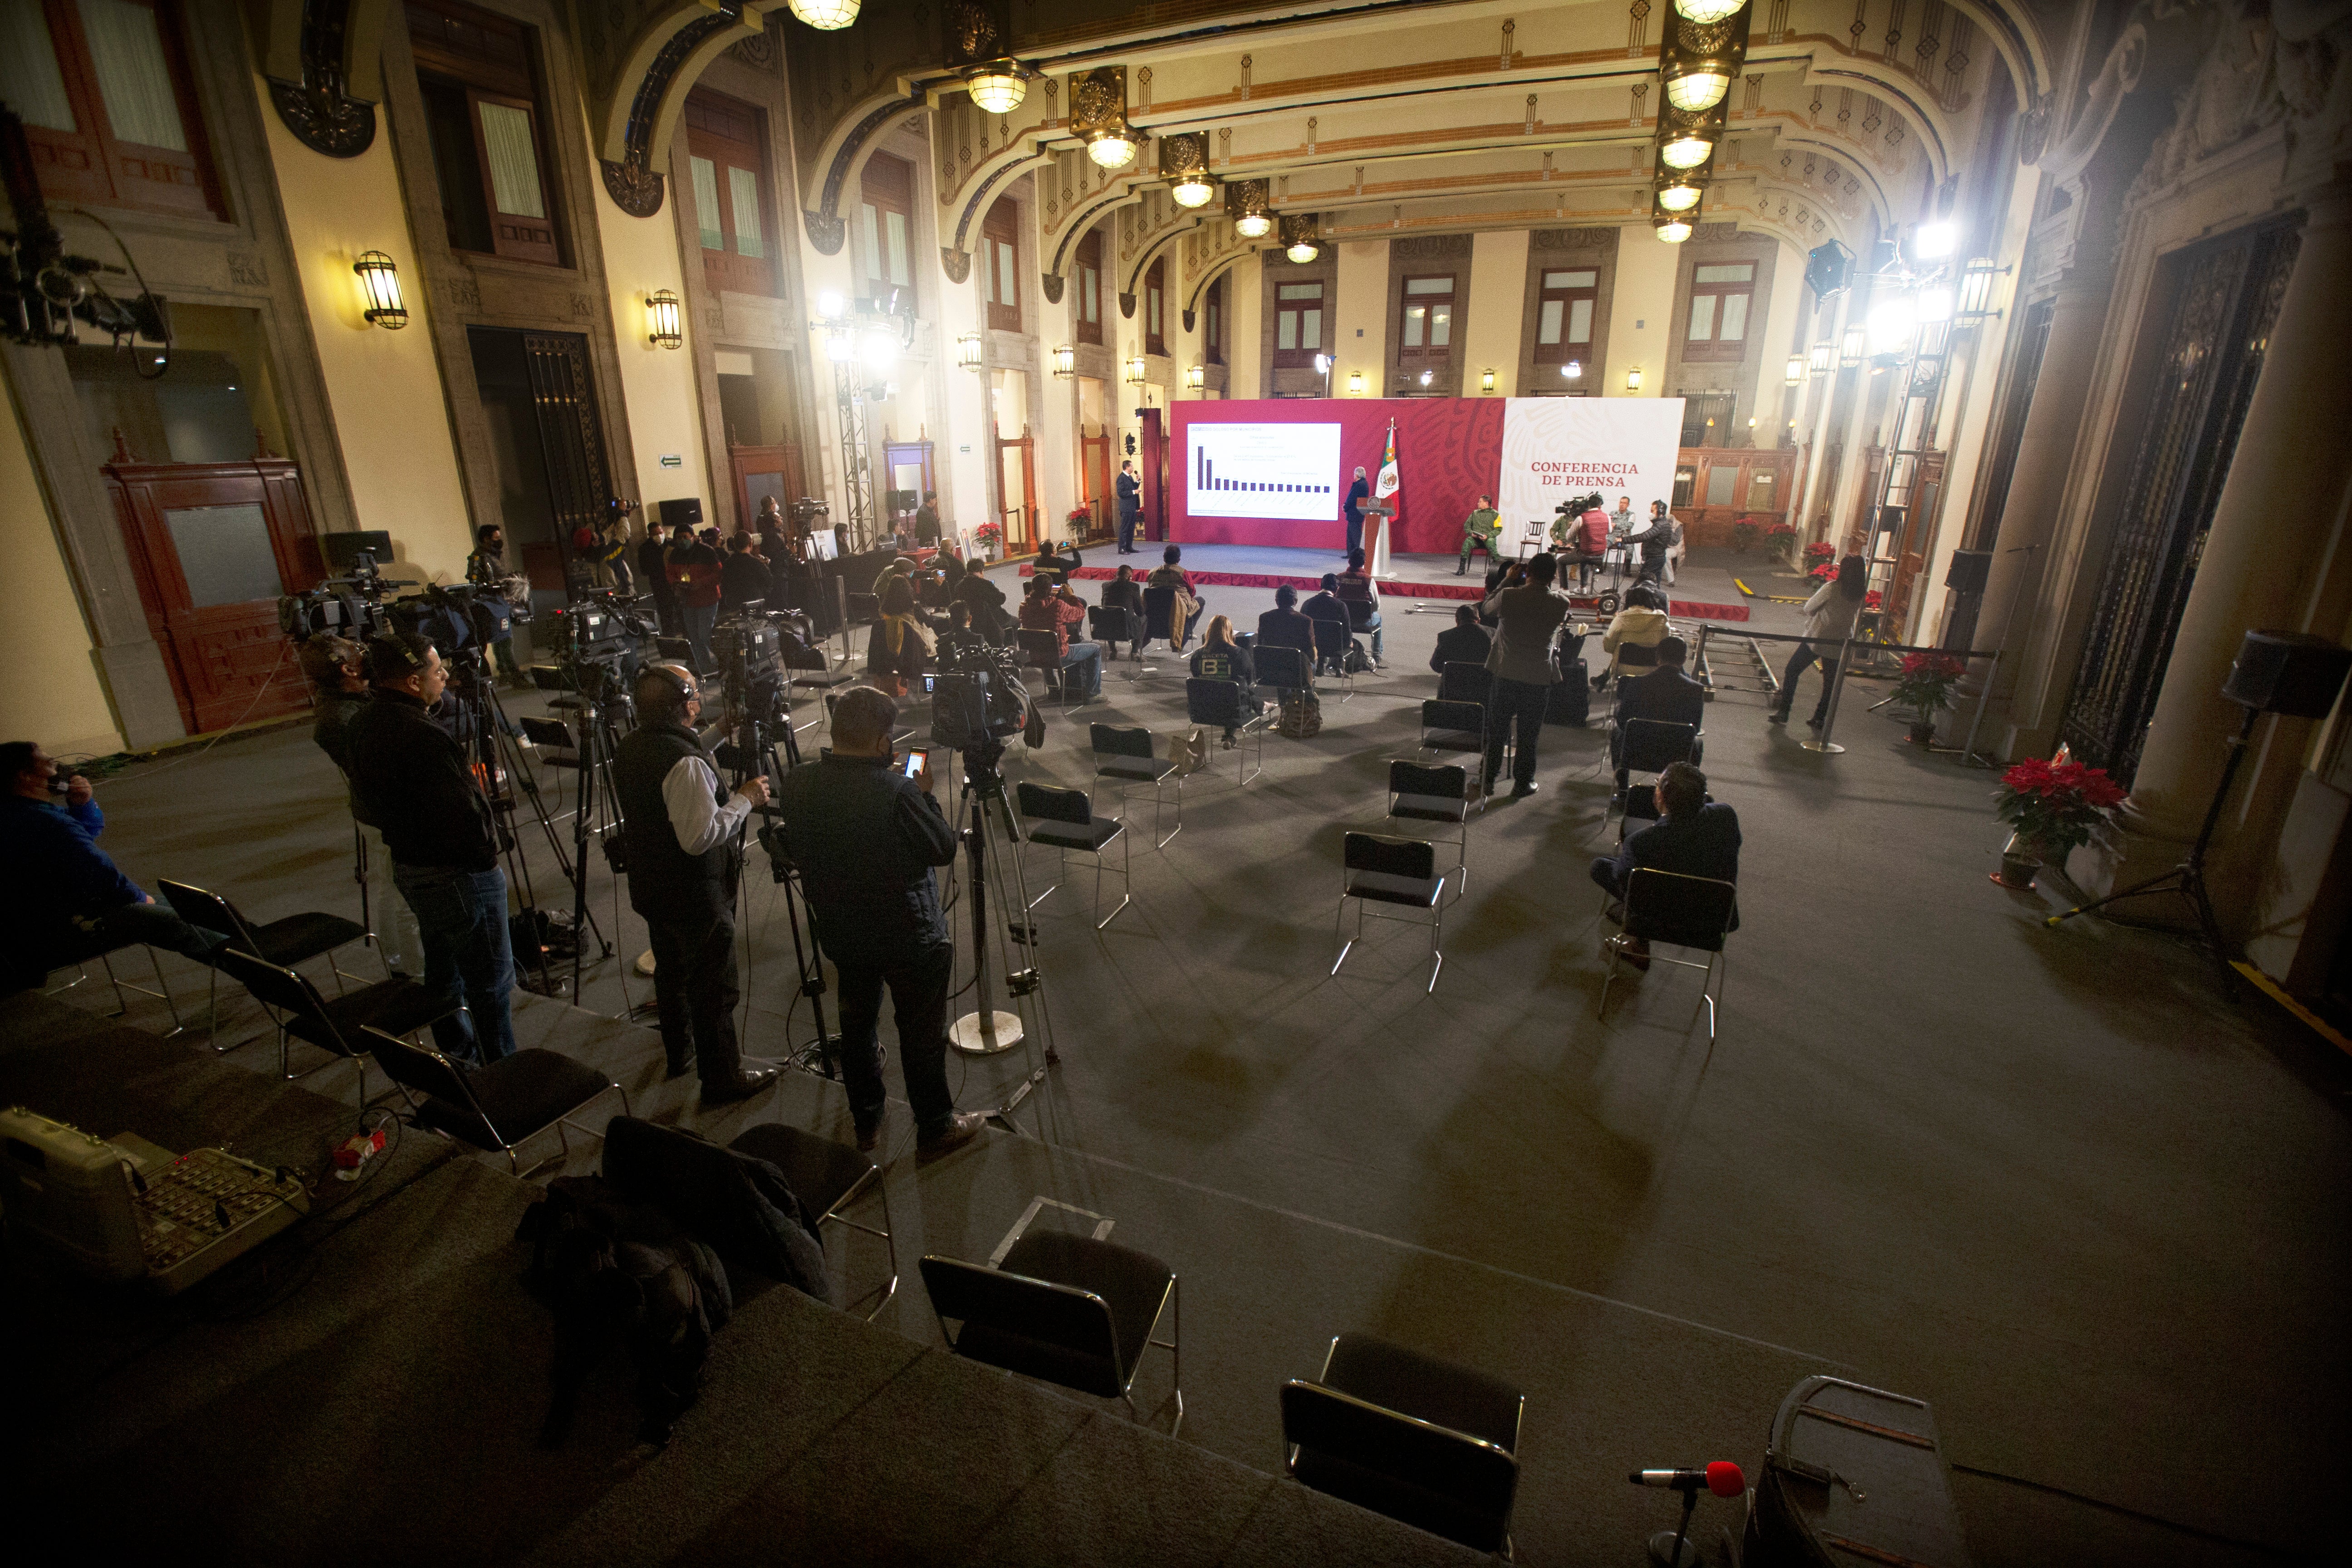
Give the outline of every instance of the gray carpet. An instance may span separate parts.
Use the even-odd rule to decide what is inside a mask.
[[[1850,689],[1836,758],[1806,752],[1729,683],[1710,713],[1706,771],[1743,819],[1742,931],[1733,939],[1720,1043],[1693,1028],[1697,977],[1659,969],[1595,1013],[1600,926],[1584,862],[1613,843],[1597,731],[1548,731],[1538,797],[1496,806],[1473,826],[1469,896],[1448,914],[1444,978],[1426,997],[1426,937],[1401,927],[1370,940],[1329,979],[1339,833],[1380,825],[1386,759],[1410,753],[1439,615],[1390,616],[1388,675],[1366,679],[1314,742],[1269,743],[1265,774],[1237,790],[1225,752],[1187,784],[1186,829],[1162,852],[1138,846],[1134,905],[1097,936],[1083,874],[1036,911],[1064,1062],[1021,1118],[1033,1134],[890,1176],[908,1281],[883,1319],[917,1343],[937,1340],[910,1259],[924,1247],[983,1258],[1036,1195],[1097,1213],[1185,1276],[1186,1444],[1262,1471],[1278,1463],[1274,1386],[1313,1370],[1331,1332],[1364,1328],[1475,1363],[1528,1391],[1519,1545],[1534,1563],[1623,1562],[1672,1501],[1622,1484],[1629,1467],[1730,1457],[1754,1468],[1780,1396],[1806,1372],[1826,1371],[1932,1401],[1979,1562],[2242,1563],[2273,1559],[2115,1510],[2318,1557],[2335,1533],[2314,1492],[2274,1480],[2352,1450],[2340,1301],[2352,1275],[2346,1063],[2266,1015],[2221,1002],[2210,968],[2177,939],[2088,921],[2042,928],[2062,892],[2007,893],[1988,883],[2003,835],[1989,812],[1993,776],[1907,745],[1869,682]],[[257,916],[351,905],[348,826],[330,767],[299,731],[226,742],[201,759],[135,769],[103,786],[111,847],[133,877],[180,876],[232,891]],[[1174,726],[1182,715],[1180,668],[1166,654],[1113,667],[1104,700],[1055,718],[1044,751],[1015,751],[1007,776],[1086,784],[1087,721]],[[754,855],[750,1040],[772,1055],[806,1037],[780,918]],[[723,1138],[752,1114],[702,1115],[645,1036],[619,1073],[646,1115],[685,1119]],[[1020,1055],[957,1066],[962,1104],[994,1102],[1027,1067]],[[785,1096],[792,1120],[843,1131],[838,1093],[813,1083]],[[602,965],[583,1000],[607,1015],[622,1008],[619,963]],[[1265,594],[1211,587],[1209,607],[1253,623]],[[879,1245],[835,1243],[837,1268],[870,1272]],[[625,913],[616,944],[633,959],[643,933]],[[590,877],[601,916],[614,908],[600,863]]]

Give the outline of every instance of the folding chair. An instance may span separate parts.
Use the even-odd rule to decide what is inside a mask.
[[[1336,1336],[1317,1381],[1291,1380],[1278,1391],[1287,1473],[1301,1484],[1479,1551],[1512,1557],[1509,1526],[1518,1470],[1516,1456],[1526,1401],[1518,1390],[1484,1373],[1359,1333]]]
[[[801,648],[786,647],[783,657],[789,681],[788,693],[804,690],[830,693],[856,680],[856,671],[846,667],[835,668],[824,647],[812,646]],[[795,727],[795,733],[807,730],[819,721],[814,720]]]
[[[1140,1355],[1150,1345],[1170,1350],[1173,1358],[1175,1417],[1170,1436],[1180,1433],[1184,1413],[1181,1384],[1181,1306],[1179,1280],[1166,1264],[1150,1255],[1106,1241],[1054,1231],[1032,1231],[1020,1237],[995,1268],[934,1255],[921,1258],[919,1266],[941,1330],[952,1353],[1077,1391],[1122,1401],[1139,1423],[1131,1391]],[[1172,1338],[1163,1342],[1150,1337],[1163,1313],[1170,1316]],[[947,1333],[950,1319],[961,1324],[960,1332]]]
[[[1188,719],[1192,724],[1233,729],[1236,733],[1237,786],[1244,786],[1262,770],[1264,736],[1273,721],[1263,708],[1253,713],[1244,709],[1237,683],[1220,679],[1188,678],[1186,684]],[[1255,738],[1258,766],[1245,770],[1247,747]]]
[[[1701,732],[1698,726],[1637,718],[1626,721],[1621,727],[1620,767],[1629,774],[1635,773],[1659,773],[1675,763],[1691,760]],[[1631,819],[1657,820],[1660,815],[1654,784],[1634,785],[1629,781],[1621,804],[1620,841],[1623,841]]]
[[[1371,623],[1379,614],[1379,605],[1369,600],[1344,599],[1340,601],[1346,607],[1349,616],[1349,630],[1351,634],[1368,636],[1375,629]]]
[[[74,929],[68,940],[39,957],[44,976],[52,970],[72,967],[78,971],[77,978],[44,994],[56,994],[75,988],[88,979],[87,963],[93,960],[100,962],[108,982],[115,992],[118,1006],[110,1017],[122,1017],[128,1012],[126,991],[165,1000],[174,1026],[163,1037],[173,1037],[184,1029],[153,948],[147,949],[158,988],[152,990],[124,980],[112,970],[110,955],[130,947],[144,945],[132,937],[109,938]]]
[[[1331,660],[1348,691],[1342,702],[1351,700],[1354,693],[1354,675],[1348,668],[1347,656],[1352,645],[1352,636],[1349,627],[1338,622],[1317,617],[1312,622],[1318,665],[1328,659]]]
[[[163,878],[157,883],[174,910],[190,923],[230,934],[229,948],[289,969],[326,954],[341,994],[343,981],[361,979],[341,970],[331,956],[338,949],[368,935],[363,925],[320,910],[288,916],[258,927],[250,926],[226,898]],[[250,1043],[250,1038],[224,1048],[216,1045],[218,968],[213,969],[207,986],[208,1042],[220,1053]]]
[[[1451,840],[1457,847],[1460,881],[1455,896],[1457,900],[1467,893],[1467,826],[1471,810],[1469,772],[1461,765],[1426,766],[1400,759],[1390,763],[1387,816],[1392,820],[1438,823],[1458,828],[1458,837]]]
[[[1104,851],[1116,840],[1122,848],[1122,900],[1108,915],[1096,920],[1096,930],[1103,930],[1131,900],[1130,847],[1120,819],[1094,816],[1086,791],[1055,788],[1024,781],[1016,785],[1024,843],[1045,844],[1057,849],[1057,870],[1054,883],[1028,903],[1032,910],[1056,889],[1066,867],[1066,853],[1074,849],[1094,856],[1097,868],[1093,909],[1099,914],[1100,884],[1104,867]]]
[[[888,1251],[890,1273],[866,1321],[870,1322],[893,1298],[900,1278],[887,1184],[881,1182],[881,1167],[854,1148],[782,1123],[765,1123],[750,1128],[730,1143],[730,1149],[777,1165],[796,1194],[817,1215],[821,1239],[823,1226],[833,1222],[884,1239]],[[880,1194],[885,1225],[879,1230],[847,1216],[844,1211],[870,1188]]]
[[[1106,664],[1109,658],[1109,650],[1114,644],[1128,644],[1132,648],[1137,639],[1135,616],[1127,606],[1096,605],[1088,606],[1088,627],[1093,640],[1104,647]]]
[[[1070,705],[1071,691],[1067,675],[1072,661],[1063,649],[1060,640],[1053,631],[1022,628],[1015,635],[1022,657],[1020,662],[1023,667],[1037,668],[1046,672],[1046,686],[1060,695],[1066,707]]]
[[[360,1031],[381,1068],[394,1080],[411,1107],[414,1124],[486,1152],[506,1152],[512,1173],[524,1180],[551,1165],[569,1162],[567,1124],[593,1136],[590,1129],[571,1119],[605,1093],[619,1093],[625,1116],[631,1112],[626,1089],[593,1068],[555,1051],[529,1047],[478,1069],[453,1060],[436,1048],[413,1043],[372,1026]],[[524,1171],[516,1152],[524,1142],[551,1128],[558,1131],[561,1154]]]
[[[1466,661],[1448,661],[1442,673],[1437,695],[1440,700],[1475,702],[1483,706],[1490,702],[1493,677],[1484,665]]]
[[[458,1011],[457,1004],[444,1001],[419,983],[401,978],[380,981],[327,1002],[301,973],[233,949],[222,949],[217,955],[221,967],[270,1011],[278,1027],[281,1077],[289,1080],[333,1065],[330,1060],[298,1075],[290,1068],[290,1045],[296,1038],[328,1052],[333,1059],[352,1059],[360,1065],[361,1104],[367,1104],[364,1057],[372,1048],[361,1036],[370,1026],[398,1036],[417,1032]]]
[[[1176,590],[1172,588],[1145,586],[1142,595],[1146,616],[1145,641],[1166,640],[1172,651],[1176,647],[1173,620]]]
[[[1727,935],[1737,926],[1736,886],[1730,882],[1637,866],[1629,879],[1624,899],[1603,912],[1627,933],[1652,944],[1651,961],[1700,970],[1706,975],[1702,987],[1710,1045],[1717,1038],[1717,1010],[1727,983]],[[1604,1018],[1608,994],[1622,952],[1612,945],[1595,1017]],[[1709,956],[1705,963],[1663,957],[1654,951],[1659,943],[1706,952]],[[1718,959],[1723,966],[1720,977],[1716,973]]]
[[[1341,935],[1347,903],[1356,900],[1360,921],[1355,935],[1345,940],[1331,972],[1335,977],[1356,942],[1361,940],[1366,909],[1374,902],[1428,910],[1433,965],[1425,993],[1433,993],[1443,963],[1442,931],[1444,878],[1434,874],[1434,850],[1431,843],[1350,832],[1344,835],[1342,885],[1335,927],[1335,937]],[[1401,917],[1381,915],[1376,918],[1397,920]]]
[[[1126,799],[1128,787],[1139,784],[1151,784],[1155,792],[1154,848],[1161,848],[1182,829],[1183,782],[1171,761],[1154,756],[1151,732],[1143,727],[1118,727],[1097,723],[1090,725],[1090,748],[1096,765],[1096,778],[1115,780],[1120,786],[1121,820],[1127,813]],[[1160,830],[1166,786],[1173,781],[1178,809],[1176,826],[1162,836]]]
[[[1312,682],[1308,655],[1294,647],[1257,644],[1251,649],[1258,685],[1285,692],[1310,689]]]
[[[1483,753],[1485,743],[1486,709],[1482,703],[1430,699],[1421,703],[1421,727],[1418,749],[1432,752],[1465,752],[1475,754]]]

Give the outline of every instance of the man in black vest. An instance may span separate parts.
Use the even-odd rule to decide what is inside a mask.
[[[792,858],[800,871],[822,948],[835,964],[839,982],[843,1069],[859,1148],[871,1151],[878,1141],[886,1098],[877,1027],[884,985],[891,992],[908,1096],[917,1126],[919,1154],[930,1157],[971,1142],[982,1129],[981,1113],[956,1111],[945,1070],[948,1008],[955,964],[933,868],[953,863],[960,838],[931,795],[929,773],[919,784],[892,764],[897,703],[870,686],[845,690],[834,706],[831,748],[817,764],[793,770],[781,783],[778,797]]]
[[[634,689],[640,724],[617,748],[615,772],[625,819],[626,873],[632,907],[646,920],[655,962],[656,1001],[670,1078],[698,1065],[704,1103],[740,1100],[775,1078],[776,1068],[743,1069],[733,1019],[739,991],[733,919],[740,829],[751,809],[768,801],[767,781],[755,774],[729,795],[693,727],[702,710],[698,681],[679,664],[651,664],[641,669]]]

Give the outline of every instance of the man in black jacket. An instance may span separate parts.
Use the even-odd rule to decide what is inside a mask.
[[[773,586],[770,567],[751,548],[754,542],[751,535],[739,533],[729,538],[722,571],[721,614],[728,616],[737,615],[752,603],[765,604],[772,597]]]
[[[1140,487],[1131,460],[1123,461],[1115,483],[1118,516],[1118,553],[1136,553],[1135,539],[1141,518]]]
[[[677,593],[667,574],[667,526],[656,519],[647,518],[644,540],[638,545],[637,576],[655,599],[662,635],[676,637],[685,635]]]
[[[393,975],[412,977],[422,972],[421,938],[407,905],[394,887],[393,861],[379,827],[351,785],[351,730],[373,700],[365,675],[366,652],[358,643],[330,632],[309,638],[300,654],[301,668],[313,683],[317,714],[312,738],[342,774],[360,843],[356,878],[362,887],[363,912],[383,960]]]
[[[1635,719],[1691,726],[1695,737],[1685,760],[1696,764],[1701,760],[1701,744],[1695,732],[1702,727],[1706,710],[1706,687],[1684,672],[1688,647],[1681,637],[1669,635],[1656,646],[1657,666],[1651,673],[1621,680],[1609,742],[1610,757],[1615,771],[1615,786],[1621,796],[1627,787],[1629,770],[1623,763],[1627,722]]]
[[[733,910],[740,859],[740,835],[748,814],[769,800],[766,780],[756,774],[729,795],[693,728],[702,710],[698,680],[679,664],[651,664],[640,670],[634,690],[640,722],[616,750],[615,775],[625,822],[626,874],[631,905],[646,921],[655,961],[656,1001],[670,1078],[697,1066],[705,1104],[743,1100],[776,1078],[774,1068],[744,1071],[732,1018],[739,995]]]
[[[1642,868],[1737,883],[1742,837],[1734,808],[1709,799],[1705,773],[1688,763],[1676,763],[1664,769],[1659,783],[1660,820],[1625,838],[1614,858],[1596,858],[1590,868],[1592,880],[1617,901],[1609,918],[1618,919],[1635,869]],[[1629,931],[1608,939],[1605,948],[1613,948],[1642,971],[1651,963],[1648,941]],[[1738,929],[1736,904],[1725,930]]]
[[[1304,615],[1311,620],[1334,621],[1352,636],[1352,620],[1346,604],[1338,596],[1339,574],[1327,573],[1319,580],[1319,591],[1308,598],[1301,608]],[[1316,659],[1316,674],[1327,673],[1339,674],[1340,660],[1335,657],[1318,656]]]
[[[476,781],[467,749],[428,716],[446,683],[446,670],[431,642],[408,634],[386,633],[369,645],[368,662],[375,696],[348,728],[353,799],[378,825],[394,863],[395,882],[415,916],[422,942],[425,987],[453,1005],[462,1001],[466,1009],[433,1025],[443,1052],[485,1064],[516,1050],[508,1004],[514,980],[506,880],[498,860],[499,832],[492,807]]]
[[[1455,625],[1439,634],[1429,667],[1443,677],[1447,664],[1457,662],[1474,664],[1483,668],[1491,647],[1491,636],[1478,622],[1476,606],[1465,602],[1457,608]]]
[[[793,770],[782,780],[777,801],[823,950],[835,963],[839,982],[843,1068],[859,1147],[870,1151],[877,1143],[886,1100],[877,1029],[883,987],[893,998],[902,1069],[917,1127],[919,1153],[934,1156],[969,1142],[982,1129],[982,1115],[956,1111],[945,1068],[947,1016],[954,956],[941,910],[934,868],[953,863],[960,838],[929,793],[929,773],[919,784],[895,767],[891,742],[898,705],[883,692],[860,685],[843,693],[834,707],[831,748],[818,763]]]

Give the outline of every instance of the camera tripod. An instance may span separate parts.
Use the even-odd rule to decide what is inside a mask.
[[[998,767],[1004,751],[1003,742],[992,736],[963,753],[962,797],[958,810],[966,816],[966,893],[970,905],[975,1011],[957,1020],[949,1030],[950,1044],[966,1055],[992,1056],[1042,1038],[1043,1056],[1002,1102],[982,1114],[1024,1133],[1013,1113],[1040,1086],[1059,1059],[1044,981],[1034,963],[1036,929],[1028,917],[1029,901],[1017,848],[1023,839]],[[1006,835],[1015,847],[1012,882],[1017,900],[1009,920],[997,931],[998,959],[1007,996],[1018,1012],[995,1010],[989,982],[987,890],[991,864],[1000,859],[987,830],[989,805],[992,802],[1003,812]],[[1029,949],[1030,964],[1015,970],[1009,946],[1016,941]],[[994,875],[1001,887],[1004,882],[1001,864]]]
[[[824,999],[826,990],[817,927],[799,888],[797,868],[792,863],[783,836],[784,824],[779,808],[772,804],[753,808],[761,822],[757,839],[769,855],[773,883],[784,891],[786,924],[792,934],[799,995],[806,997],[812,1008],[814,1037],[806,1046],[793,1047],[790,1037],[790,1016],[787,1012],[784,1066],[829,1079],[839,1079],[839,1034],[827,1030]],[[748,718],[734,731],[737,739],[725,749],[737,784],[754,774],[781,779],[786,771],[775,747],[779,732],[796,766],[800,761],[788,720],[780,724]],[[745,906],[739,925],[743,933],[747,997],[751,966],[748,895],[739,874],[738,887]],[[738,839],[738,853],[748,860],[748,847]],[[749,1013],[747,1005],[743,1033],[748,1038]]]
[[[622,701],[605,687],[614,677],[606,670],[593,686],[584,679],[574,683],[581,704],[576,715],[576,747],[579,782],[575,792],[572,857],[568,869],[573,895],[571,996],[575,1005],[579,1003],[585,943],[579,940],[581,932],[594,929],[587,898],[590,836],[608,823],[616,829],[624,816],[614,769],[619,740],[614,714]],[[625,1019],[628,1011],[625,964],[621,971]],[[603,956],[610,956],[613,950],[597,929]],[[619,879],[614,882],[616,930],[618,925]]]

